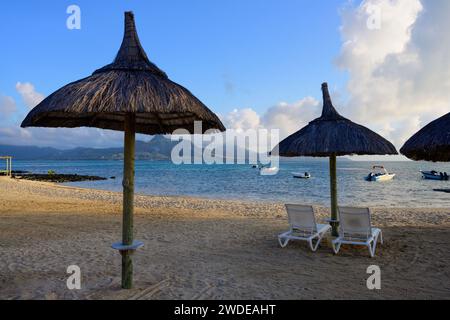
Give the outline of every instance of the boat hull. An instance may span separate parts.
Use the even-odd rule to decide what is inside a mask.
[[[394,174],[384,174],[386,175],[374,176],[370,177],[366,177],[366,181],[381,182],[385,181],[389,181],[393,179],[396,175]]]
[[[305,176],[304,174],[292,172],[293,177],[299,179],[309,179],[312,177],[310,176]]]
[[[432,180],[440,181],[449,180],[449,179],[448,175],[447,177],[443,175],[442,176],[439,174],[434,174],[430,172],[423,172],[423,171],[421,172],[423,179]]]
[[[261,168],[260,171],[260,175],[263,176],[270,176],[278,174],[279,170],[279,168],[275,167],[271,168]]]

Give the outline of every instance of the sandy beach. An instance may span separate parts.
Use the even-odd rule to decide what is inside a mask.
[[[371,259],[366,248],[343,248],[339,255],[334,256],[326,238],[317,253],[311,253],[305,243],[294,243],[283,249],[279,247],[276,235],[288,228],[286,214],[281,203],[257,203],[177,197],[136,196],[135,238],[146,243],[134,256],[135,288],[131,290],[120,290],[120,255],[109,246],[121,238],[121,193],[65,187],[49,183],[16,180],[0,177],[0,299],[348,299],[450,299],[450,209],[429,208],[401,209],[373,208],[373,224],[383,229],[386,243],[378,248],[376,257]],[[66,268],[71,264],[79,265],[82,273],[82,290],[68,290],[66,286]],[[371,291],[366,288],[367,267],[374,264],[380,266],[382,273],[382,290]],[[328,216],[327,209],[318,207],[320,221]]]

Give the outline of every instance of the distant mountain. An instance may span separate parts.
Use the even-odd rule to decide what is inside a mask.
[[[62,150],[54,148],[48,147],[22,146],[16,146],[0,145],[0,155],[8,155],[17,160],[118,160],[123,159],[123,148],[107,148],[103,149],[91,148],[77,148],[66,150]],[[169,160],[173,146],[178,144],[162,136],[155,136],[150,142],[136,141],[136,159],[161,160]]]
[[[20,146],[0,145],[0,155],[6,155],[11,156],[16,160],[119,160],[123,159],[123,148],[106,148],[102,149],[96,148],[87,148],[81,147],[72,149],[64,150],[48,147]],[[141,160],[170,160],[173,147],[179,143],[179,141],[172,141],[162,136],[156,136],[148,142],[136,141],[135,152],[136,150],[136,159]],[[193,162],[195,157],[202,160],[203,149],[192,144],[191,147],[191,158]],[[235,147],[235,153],[237,158],[237,150]],[[247,159],[249,155],[244,153]]]
[[[93,148],[76,148],[67,150],[63,150],[50,147],[18,146],[0,145],[0,155],[7,155],[11,156],[16,160],[119,160],[123,159],[123,148],[107,148],[103,149]],[[148,142],[136,141],[136,159],[141,160],[170,160],[173,147],[179,143],[178,141],[172,141],[162,136],[156,136]],[[238,158],[241,162],[248,163],[249,158],[254,159],[258,156],[255,152],[243,149],[235,146],[234,151],[234,158],[232,161],[237,162]],[[202,148],[192,145],[191,150],[192,158],[204,155]],[[328,158],[304,158],[305,160],[316,161],[328,161]],[[223,151],[224,161],[229,160],[227,156],[225,148]],[[295,159],[287,158],[280,158],[284,161],[296,161]],[[345,158],[339,158],[343,161],[350,161]],[[207,143],[202,147],[207,147]]]

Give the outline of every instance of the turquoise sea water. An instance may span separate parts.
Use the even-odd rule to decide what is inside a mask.
[[[329,206],[329,180],[328,161],[290,160],[281,162],[279,174],[272,176],[260,176],[257,169],[253,169],[250,165],[175,165],[167,161],[136,161],[136,192],[141,194],[158,195],[179,195],[212,198],[319,204]],[[398,174],[393,181],[383,182],[366,182],[364,178],[375,163],[350,161],[338,161],[338,196],[340,205],[352,205],[400,207],[450,207],[450,194],[435,192],[432,188],[450,188],[450,181],[431,181],[422,179],[419,170],[434,170],[450,172],[450,165],[421,162],[383,162],[388,171]],[[117,178],[104,181],[73,183],[67,185],[116,191],[121,191],[122,169],[123,161],[14,161],[14,170],[29,170],[36,173],[53,170],[59,173],[70,173],[94,175]],[[314,178],[307,180],[292,178],[291,172],[304,172],[309,171]]]

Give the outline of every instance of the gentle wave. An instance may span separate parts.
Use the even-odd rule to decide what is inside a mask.
[[[136,161],[136,192],[143,194],[158,195],[187,196],[258,201],[307,203],[314,203],[329,206],[329,180],[328,163],[321,161],[291,161],[281,162],[279,173],[275,176],[260,176],[257,169],[253,169],[251,165],[175,165],[170,162],[158,161]],[[338,163],[338,191],[339,203],[343,205],[385,206],[392,207],[450,207],[450,194],[435,192],[433,188],[450,188],[450,182],[422,180],[419,170],[424,168],[450,172],[450,167],[444,164],[435,164],[420,162],[384,162],[385,167],[398,175],[392,182],[366,182],[364,178],[372,166],[378,163],[343,161]],[[117,178],[104,181],[73,183],[69,185],[117,191],[121,191],[122,161],[14,161],[14,170],[30,170],[34,172],[44,172],[51,170],[61,173],[71,173],[95,175]],[[307,172],[312,174],[311,180],[294,179],[290,172]]]

